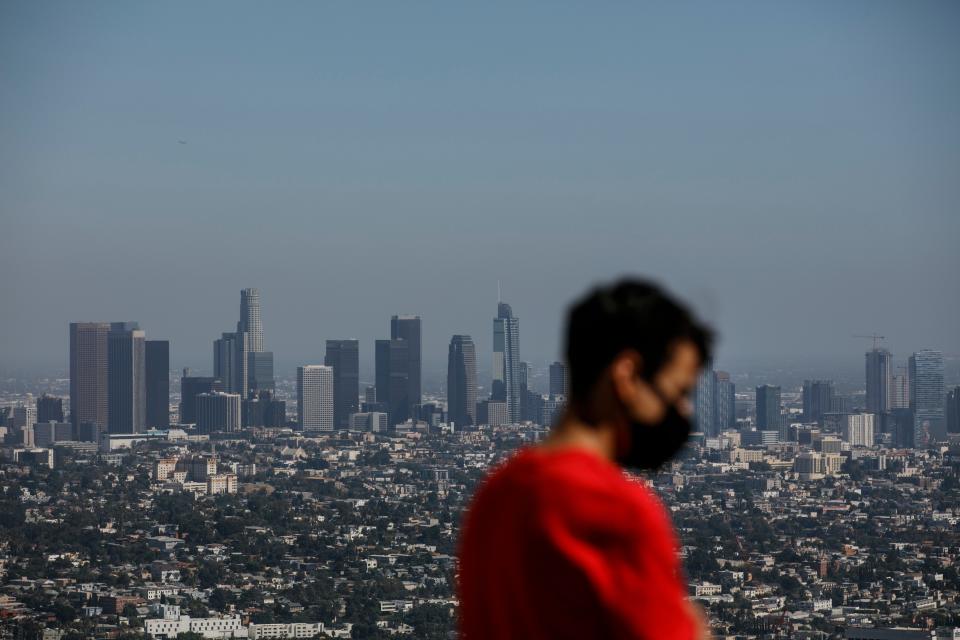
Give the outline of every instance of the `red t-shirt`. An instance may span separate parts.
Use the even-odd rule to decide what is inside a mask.
[[[506,464],[492,472],[479,488],[466,517],[461,539],[459,587],[462,637],[467,640],[510,639],[599,638],[693,640],[696,628],[686,603],[686,591],[677,553],[677,539],[665,508],[649,488],[629,479],[618,466],[588,451],[573,449],[551,451],[531,447],[520,450]]]

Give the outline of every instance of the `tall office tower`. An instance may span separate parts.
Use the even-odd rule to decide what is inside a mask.
[[[179,409],[180,423],[185,424],[197,424],[196,398],[201,394],[217,391],[223,391],[223,384],[218,378],[210,377],[200,377],[184,375],[181,379],[181,400]]]
[[[378,403],[386,405],[391,426],[404,422],[412,416],[412,405],[409,395],[410,390],[408,357],[410,343],[402,339],[377,340],[375,344],[375,359],[376,391]]]
[[[781,390],[780,386],[764,385],[756,387],[756,422],[758,430],[771,430],[779,432],[781,424]]]
[[[882,413],[890,410],[889,391],[890,387],[892,370],[892,356],[887,349],[875,348],[865,354],[866,406],[866,413]]]
[[[549,395],[552,397],[561,396],[566,397],[568,394],[568,381],[566,364],[562,362],[556,361],[549,365]]]
[[[891,411],[893,409],[908,408],[910,403],[909,386],[909,378],[905,371],[903,373],[891,375],[891,386],[889,394]]]
[[[248,391],[252,397],[261,391],[273,391],[275,388],[274,371],[274,356],[273,352],[265,351],[248,353]]]
[[[110,329],[110,323],[75,323],[70,323],[70,410],[72,427],[78,434],[81,424],[88,425],[94,432],[101,432],[106,430],[108,418],[108,336]]]
[[[246,352],[244,356],[246,365],[246,375],[242,374],[246,381],[242,391],[236,390],[246,398],[252,398],[257,396],[260,391],[271,391],[275,390],[274,369],[274,356],[272,352],[264,350],[264,338],[261,314],[259,289],[254,288],[241,289],[240,319],[237,325],[237,336],[246,335]]]
[[[960,433],[960,385],[951,389],[947,394],[946,410],[947,428],[947,433]]]
[[[867,413],[860,413],[847,415],[843,423],[841,432],[842,438],[853,446],[863,446],[868,447],[874,445],[875,425],[875,414]]]
[[[44,394],[36,400],[36,408],[37,422],[64,422],[63,403],[62,398]]]
[[[343,429],[350,428],[350,414],[358,412],[359,408],[359,341],[354,339],[342,339],[340,340],[327,340],[324,364],[333,368],[334,400],[334,424],[336,428]]]
[[[246,397],[249,387],[248,367],[249,337],[248,332],[225,332],[220,339],[214,341],[214,376],[222,381],[226,392],[233,393]]]
[[[832,411],[834,392],[832,380],[805,380],[802,387],[803,417],[804,422],[820,422],[824,414]]]
[[[731,380],[728,372],[718,371],[716,373],[717,384],[716,391],[716,408],[717,412],[716,419],[717,428],[720,431],[736,428],[736,415],[735,384]]]
[[[214,391],[209,393],[202,393],[196,396],[197,422],[198,431],[202,434],[208,434],[214,432],[230,432],[239,431],[241,426],[241,395]]]
[[[255,353],[263,351],[263,330],[261,319],[259,290],[255,288],[241,289],[240,319],[237,332],[246,332],[249,336],[249,341],[248,350]]]
[[[307,365],[298,367],[297,378],[297,391],[298,423],[301,430],[306,433],[330,432],[334,430],[334,385],[332,368],[324,365]]]
[[[694,393],[694,428],[708,437],[713,437],[719,433],[716,422],[717,412],[716,400],[717,392],[717,378],[715,372],[707,366],[700,374],[697,380]]]
[[[888,414],[883,414],[888,422],[885,431],[891,433],[893,441],[895,446],[905,448],[914,448],[915,417],[913,410],[909,408],[904,409],[894,409]]]
[[[364,404],[372,404],[377,402],[377,398],[376,387],[367,385],[365,389],[364,394]]]
[[[112,322],[108,338],[108,429],[110,433],[141,433],[145,431],[146,417],[145,334],[136,322]]]
[[[407,378],[408,386],[407,397],[412,411],[422,403],[422,377],[421,364],[422,360],[421,345],[421,317],[414,315],[394,315],[391,319],[391,340],[401,339],[407,342]]]
[[[529,386],[529,381],[532,376],[532,368],[530,364],[524,361],[520,361],[518,381],[519,386],[520,420],[525,421],[536,421],[538,412],[537,401],[538,396],[530,391]]]
[[[513,316],[512,309],[508,303],[498,302],[498,316],[493,321],[493,376],[491,400],[506,402],[509,422],[514,423],[520,420],[520,376],[519,337],[519,319]]]
[[[169,417],[169,403],[170,399],[169,388],[170,367],[169,352],[169,341],[149,340],[145,344],[146,406],[146,427],[151,428],[168,429],[170,424]]]
[[[458,427],[476,424],[476,404],[477,400],[476,381],[476,351],[474,343],[470,335],[454,335],[451,339],[448,351],[447,388],[448,420],[452,422]]]
[[[915,426],[914,433],[914,447],[924,447],[932,442],[945,440],[946,424],[944,409],[944,366],[942,352],[933,350],[921,350],[910,356],[908,363],[910,382],[910,407],[914,413]]]
[[[529,380],[532,374],[532,366],[527,362],[521,360],[519,368],[519,374],[518,379],[521,390],[529,389]]]

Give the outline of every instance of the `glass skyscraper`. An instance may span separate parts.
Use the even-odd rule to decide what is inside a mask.
[[[458,425],[476,425],[476,350],[472,338],[468,335],[454,335],[450,342],[448,353],[447,386],[448,419]]]
[[[781,389],[779,386],[767,385],[756,386],[756,425],[758,430],[774,430],[779,432],[781,429]]]
[[[103,322],[75,322],[70,324],[70,418],[75,433],[80,434],[81,425],[88,425],[93,432],[101,432],[107,429],[108,411],[108,336],[111,324]]]
[[[910,407],[914,414],[914,447],[921,448],[933,442],[945,439],[946,431],[944,392],[944,366],[942,352],[933,350],[921,350],[910,356],[908,364],[910,383]]]
[[[890,393],[892,370],[892,357],[890,352],[885,349],[875,348],[865,354],[866,406],[866,411],[870,413],[883,413],[889,411],[891,407],[890,398]]]
[[[255,288],[246,288],[241,291],[240,319],[238,328],[238,332],[246,332],[250,335],[248,347],[250,352],[263,352],[263,329],[261,319],[259,290]]]
[[[145,431],[146,421],[146,380],[145,357],[145,334],[136,322],[112,322],[108,338],[108,429],[110,433],[140,433]]]
[[[391,340],[403,340],[407,343],[406,356],[406,363],[407,371],[406,375],[408,387],[406,393],[407,401],[410,405],[409,414],[413,415],[414,411],[422,402],[421,342],[421,317],[414,315],[393,315],[391,319]]]
[[[493,322],[493,376],[491,400],[505,402],[510,422],[515,423],[521,419],[520,384],[519,329],[519,319],[513,316],[512,309],[508,303],[498,302],[498,315]]]
[[[169,427],[169,384],[170,374],[169,341],[149,340],[145,342],[146,408],[146,427],[165,429]]]
[[[379,403],[386,404],[390,428],[407,420],[412,414],[409,393],[408,341],[400,339],[391,340],[376,340],[375,345],[375,360],[376,396]]]
[[[327,340],[324,364],[333,368],[334,400],[334,423],[336,428],[345,429],[349,427],[350,415],[359,411],[359,342],[354,339],[342,339],[340,340]]]

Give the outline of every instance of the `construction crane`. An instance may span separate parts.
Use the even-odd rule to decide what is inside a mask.
[[[885,336],[879,335],[878,334],[862,335],[858,334],[851,336],[857,338],[865,338],[873,340],[873,350],[878,350],[879,342],[886,339]]]

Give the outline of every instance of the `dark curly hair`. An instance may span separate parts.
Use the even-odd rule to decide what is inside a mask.
[[[711,330],[697,321],[689,310],[656,285],[648,281],[633,279],[623,279],[609,286],[601,286],[594,289],[569,309],[566,333],[566,352],[570,389],[570,402],[577,404],[587,400],[593,387],[616,356],[626,349],[635,349],[643,358],[643,377],[651,379],[668,359],[672,348],[678,340],[689,340],[697,347],[703,364],[710,360],[713,335]]]

